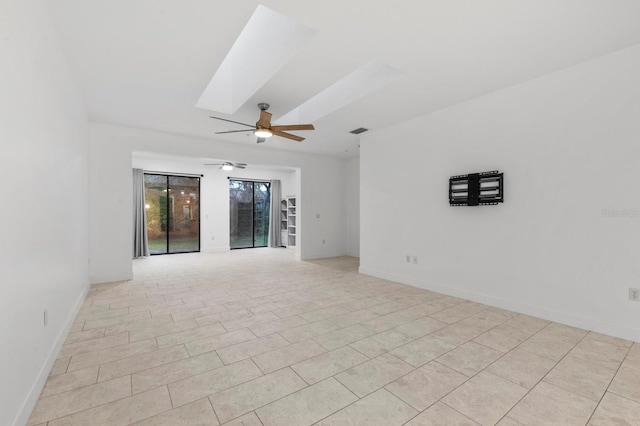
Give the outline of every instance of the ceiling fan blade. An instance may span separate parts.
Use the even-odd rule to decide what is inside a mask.
[[[203,165],[207,166],[221,166],[224,164],[222,163],[207,163]]]
[[[285,125],[273,126],[272,125],[271,130],[279,131],[294,130],[315,130],[314,126],[311,124],[301,124],[299,125]]]
[[[266,140],[266,138],[260,137],[257,138],[257,143],[264,143]]]
[[[255,126],[253,125],[248,124],[235,121],[218,117],[212,116],[209,117],[211,118],[224,121],[233,123],[246,126],[249,127],[255,128]]]
[[[270,127],[272,114],[267,112],[268,111],[261,110],[260,114],[260,118],[258,122],[256,124],[257,127],[268,128]]]
[[[244,132],[244,133],[248,132],[252,132],[255,130],[251,129],[248,129],[244,130],[237,130],[231,131],[215,132],[215,134],[219,134],[236,133],[240,133]]]
[[[300,142],[306,139],[292,134],[287,133],[277,130],[273,130],[273,127],[272,129],[273,135],[279,136],[285,138],[294,140]]]
[[[232,165],[234,166],[232,167],[240,169],[244,169],[248,166],[245,164],[240,163],[236,163]]]

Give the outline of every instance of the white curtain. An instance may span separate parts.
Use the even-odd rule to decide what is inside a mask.
[[[147,229],[147,223],[145,203],[144,173],[142,169],[133,169],[133,258],[139,258],[149,255]]]
[[[269,247],[281,247],[282,245],[280,228],[281,218],[280,202],[281,198],[281,184],[280,180],[271,180],[271,187],[270,219],[269,228],[269,235],[268,239],[269,243]]]

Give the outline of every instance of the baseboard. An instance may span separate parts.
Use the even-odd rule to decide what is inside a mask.
[[[304,256],[301,256],[301,260],[308,260],[323,259],[336,257],[347,256],[349,255],[345,252],[341,251],[339,252],[318,252],[309,254],[307,253],[306,252]]]
[[[359,273],[368,275],[452,296],[532,316],[551,321],[624,339],[640,342],[640,329],[611,323],[593,318],[565,312],[558,312],[516,301],[504,299],[480,293],[448,287],[426,280],[418,280],[413,277],[408,277],[396,274],[364,267],[359,267]]]
[[[90,277],[90,284],[97,284],[117,282],[124,281],[128,281],[133,279],[133,271],[130,273],[125,275],[121,274],[115,275],[93,276]]]
[[[225,252],[230,250],[230,247],[214,247],[216,248],[211,248],[201,249],[200,251],[203,253],[208,253]]]
[[[80,309],[82,306],[90,287],[90,283],[87,283],[77,299],[73,308],[70,313],[64,326],[58,336],[45,361],[38,374],[36,379],[28,393],[26,398],[12,424],[14,426],[19,426],[26,425],[31,414],[45,385],[51,370],[56,360],[58,354]]]

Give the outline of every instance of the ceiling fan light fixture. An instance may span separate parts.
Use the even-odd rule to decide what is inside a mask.
[[[221,168],[226,171],[230,171],[234,169],[233,165],[229,163],[224,163]]]
[[[256,136],[260,138],[268,138],[272,136],[273,136],[273,134],[271,130],[263,128],[259,128],[254,132],[255,136]]]
[[[239,122],[220,117],[211,116],[210,118],[230,122],[252,128],[251,130],[235,130],[220,132],[216,132],[216,134],[237,133],[241,133],[253,131],[257,139],[257,143],[263,143],[266,139],[275,135],[284,138],[293,140],[301,143],[305,138],[286,132],[292,130],[315,130],[314,126],[310,124],[280,125],[271,126],[272,113],[267,112],[269,105],[265,103],[259,103],[260,115],[259,119],[254,126],[249,124]],[[236,164],[231,163],[234,167],[238,168]]]

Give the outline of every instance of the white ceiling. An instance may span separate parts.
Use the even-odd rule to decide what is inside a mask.
[[[178,174],[183,173],[196,173],[217,172],[221,168],[210,164],[229,162],[229,160],[209,157],[199,157],[179,156],[152,152],[134,151],[132,157],[134,167],[141,167],[153,171],[170,171]],[[288,173],[296,172],[296,168],[284,166],[249,164],[247,169],[253,171],[272,171]]]
[[[301,143],[273,137],[259,147],[282,149],[348,158],[358,156],[358,137],[347,133],[356,128],[380,129],[640,43],[640,1],[631,0],[303,0],[73,0],[47,0],[71,66],[77,78],[91,120],[254,145],[255,137],[249,134],[213,135],[217,132],[242,128],[208,118],[211,114],[246,123],[256,123],[259,102],[270,102],[274,122],[349,74],[372,61],[383,62],[403,74],[392,83],[314,121],[317,131],[296,133],[308,139]],[[316,31],[315,36],[231,116],[194,107],[199,98],[259,3]]]

